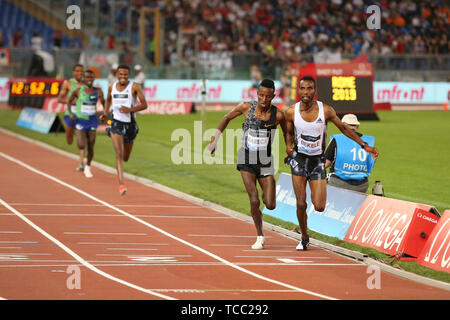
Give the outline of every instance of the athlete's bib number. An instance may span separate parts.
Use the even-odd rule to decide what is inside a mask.
[[[96,105],[88,104],[82,104],[81,109],[81,113],[87,115],[94,115],[96,112]]]
[[[269,132],[261,130],[259,130],[249,129],[248,135],[247,138],[247,145],[248,149],[253,151],[260,150],[266,150],[269,143]]]

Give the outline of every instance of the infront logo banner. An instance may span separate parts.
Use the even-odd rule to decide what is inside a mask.
[[[425,205],[399,200],[369,195],[361,207],[357,215],[349,228],[344,240],[364,246],[373,248],[384,253],[393,255],[399,252],[407,253],[407,241],[409,229],[414,218],[416,217],[415,212],[417,208],[424,209],[428,211],[430,207]]]
[[[417,261],[418,264],[437,270],[449,272],[450,270],[450,210],[446,210],[433,230],[420,255]]]

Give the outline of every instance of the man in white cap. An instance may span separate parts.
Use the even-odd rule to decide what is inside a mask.
[[[330,142],[325,152],[326,159],[325,168],[330,167],[328,182],[329,185],[346,189],[365,193],[369,185],[368,178],[374,166],[375,159],[371,156],[353,140],[342,134],[338,134],[330,136]],[[372,147],[374,146],[375,138],[372,136],[363,135],[357,131],[360,124],[355,114],[347,114],[342,118],[342,122],[349,127],[365,142]]]
[[[140,85],[142,90],[144,89],[145,75],[143,71],[142,73],[142,69],[141,65],[137,64],[134,68],[135,72],[135,82],[136,82]]]
[[[118,65],[119,64],[115,63],[111,66],[110,73],[108,76],[108,86],[111,85],[117,81],[118,81],[116,74],[118,66]]]

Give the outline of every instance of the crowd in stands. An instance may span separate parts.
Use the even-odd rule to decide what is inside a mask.
[[[243,53],[256,53],[263,52],[267,60],[280,59],[287,62],[299,60],[303,54],[315,53],[325,49],[349,55],[358,55],[364,53],[376,55],[407,54],[449,54],[449,6],[443,1],[436,0],[424,1],[411,0],[377,1],[381,14],[380,29],[370,30],[367,26],[367,6],[375,1],[351,0],[318,0],[314,1],[300,0],[227,0],[175,0],[163,8],[166,24],[166,58],[174,48],[179,25],[184,29],[196,29],[201,33],[200,50],[226,50]]]
[[[449,6],[445,0],[381,0],[377,1],[359,0],[204,0],[169,0],[165,1],[147,0],[131,0],[126,8],[132,10],[133,22],[132,32],[138,32],[137,19],[140,6],[160,7],[164,20],[164,64],[175,64],[178,35],[179,30],[195,30],[198,35],[198,46],[199,50],[226,51],[241,53],[264,53],[264,63],[269,64],[275,60],[280,60],[287,63],[301,60],[303,55],[327,50],[351,56],[355,56],[365,53],[372,55],[414,54],[449,54]],[[114,36],[118,32],[112,32],[107,35],[97,34],[91,35],[89,47],[101,49],[121,49]],[[367,6],[375,3],[381,10],[380,29],[368,29],[366,22],[368,17]],[[190,57],[194,51],[194,42],[187,37],[183,47],[184,57]],[[126,14],[119,14],[116,20],[117,25],[122,27]],[[109,10],[108,1],[101,0],[101,11]],[[11,46],[16,46],[21,35],[15,35],[11,40]],[[147,35],[150,39],[154,34],[151,29]]]

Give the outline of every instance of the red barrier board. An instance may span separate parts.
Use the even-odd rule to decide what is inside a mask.
[[[421,229],[420,222],[414,221],[417,216],[414,211],[418,208],[428,211],[431,206],[377,196],[369,195],[360,208],[345,236],[344,240],[363,246],[372,248],[388,254],[393,255],[399,252],[407,253],[409,245],[407,240],[409,237],[410,227],[418,222],[417,229]],[[412,252],[418,251],[413,247]]]
[[[438,223],[434,229],[422,251],[417,261],[418,264],[437,270],[449,272],[450,268],[450,210],[445,210]]]
[[[439,221],[439,217],[432,213],[427,210],[417,208],[414,213],[412,221],[408,230],[407,235],[405,239],[405,244],[403,253],[413,257],[419,257],[420,254],[435,227]]]
[[[64,112],[66,108],[66,104],[63,104],[58,102],[58,98],[54,97],[47,97],[46,99],[45,97],[43,108],[44,111],[60,113],[58,112]]]

